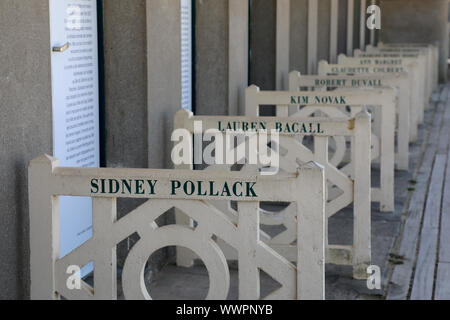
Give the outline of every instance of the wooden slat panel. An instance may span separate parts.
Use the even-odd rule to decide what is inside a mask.
[[[432,300],[435,267],[438,238],[440,212],[445,168],[446,160],[446,156],[437,154],[434,166],[427,201],[424,220],[421,233],[420,245],[411,294],[411,299]]]
[[[441,262],[438,265],[435,294],[434,299],[437,300],[450,300],[450,263]]]
[[[436,281],[434,296],[434,300],[446,300],[450,299],[450,248],[449,244],[450,242],[450,149],[447,156],[447,165],[443,196],[442,205],[439,246],[438,263]],[[447,131],[447,135],[442,137],[448,141],[449,134]],[[446,110],[450,110],[449,105]]]
[[[450,150],[447,160],[447,169],[444,190],[442,206],[442,211],[440,231],[440,241],[439,262],[445,262],[450,263],[450,210]]]
[[[403,300],[407,299],[415,259],[419,233],[425,201],[426,193],[428,186],[428,180],[431,174],[432,166],[439,138],[439,132],[442,122],[444,109],[442,104],[439,104],[431,127],[431,131],[428,139],[425,139],[423,146],[425,150],[423,161],[416,178],[417,182],[414,192],[411,199],[402,237],[398,254],[404,257],[404,264],[395,266],[391,279],[387,299],[392,300]]]

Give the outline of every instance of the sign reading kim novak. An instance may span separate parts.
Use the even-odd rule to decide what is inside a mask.
[[[99,167],[99,123],[98,68],[97,27],[97,5],[96,0],[50,0],[50,23],[51,45],[52,85],[53,135],[53,148],[54,156],[60,159],[61,166],[80,167]],[[60,197],[60,218],[61,238],[60,255],[63,256],[70,252],[92,236],[92,203],[90,198],[74,197]],[[84,269],[83,274],[93,269],[91,265]]]

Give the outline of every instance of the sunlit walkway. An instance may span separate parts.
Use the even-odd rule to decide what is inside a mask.
[[[403,213],[404,221],[401,234],[397,242],[395,250],[391,257],[392,266],[393,270],[387,292],[387,299],[450,299],[450,155],[449,151],[450,131],[450,86],[441,86],[440,92],[435,94],[431,117],[423,143],[418,165],[415,169],[413,177],[410,181],[408,196]]]

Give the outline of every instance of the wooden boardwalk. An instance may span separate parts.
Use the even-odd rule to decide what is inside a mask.
[[[428,124],[427,134],[422,145],[422,154],[410,184],[409,195],[405,205],[403,216],[403,227],[393,254],[394,261],[386,296],[387,299],[413,300],[450,299],[450,150],[449,146],[450,138],[450,85],[440,87],[440,92],[436,93],[431,106],[434,113],[432,122]]]

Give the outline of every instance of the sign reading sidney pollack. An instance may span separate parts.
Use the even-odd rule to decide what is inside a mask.
[[[230,197],[243,198],[257,198],[258,196],[255,190],[256,181],[225,181],[203,180],[190,180],[170,179],[165,181],[161,181],[152,179],[128,179],[106,178],[93,178],[90,183],[90,189],[91,195],[109,195],[113,196],[118,194],[132,196],[170,196],[188,198],[192,196],[205,197],[215,197],[226,198]]]

